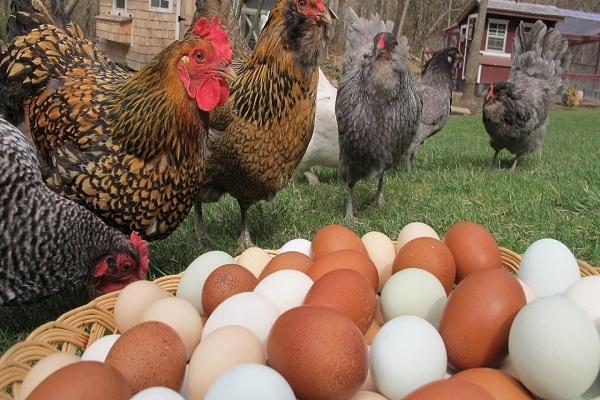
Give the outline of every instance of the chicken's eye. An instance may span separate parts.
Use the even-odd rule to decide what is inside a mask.
[[[200,51],[195,53],[195,57],[196,61],[201,62],[203,62],[205,57],[204,53]]]
[[[300,6],[302,7],[306,6],[306,1],[304,0],[300,0],[299,3]]]

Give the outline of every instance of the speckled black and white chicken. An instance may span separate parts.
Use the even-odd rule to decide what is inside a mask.
[[[529,33],[525,32],[523,23],[520,24],[513,42],[512,65],[508,81],[491,84],[483,106],[483,122],[490,139],[490,145],[495,151],[492,165],[496,164],[498,153],[503,149],[507,149],[515,156],[511,168],[515,168],[519,159],[525,154],[540,149],[549,121],[549,109],[551,98],[562,84],[562,73],[568,69],[571,57],[567,40],[562,38],[560,33],[553,28],[548,29],[542,21],[537,21],[531,28]]]
[[[122,288],[132,281],[145,278],[148,268],[148,245],[135,231],[128,237],[107,225],[85,208],[54,193],[43,183],[39,162],[31,145],[16,128],[0,118],[0,225],[0,306],[26,303],[83,283],[94,283],[100,292],[104,293]]]
[[[348,193],[346,219],[354,218],[353,205],[353,189],[358,180],[378,177],[379,181],[375,204],[380,207],[383,202],[384,173],[399,162],[411,143],[417,131],[422,110],[422,100],[419,87],[409,68],[407,38],[403,37],[398,41],[392,33],[393,23],[389,20],[386,24],[376,15],[367,20],[360,17],[350,8],[346,14],[347,28],[346,51],[343,69],[343,76],[337,94],[336,111],[339,133],[340,159],[339,172],[348,185]]]

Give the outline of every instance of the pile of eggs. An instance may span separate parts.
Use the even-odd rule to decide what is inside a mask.
[[[311,241],[296,239],[284,245],[274,257],[258,247],[246,250],[236,260],[224,252],[212,251],[199,256],[182,275],[175,297],[148,280],[132,283],[118,295],[113,313],[120,334],[108,335],[91,344],[80,357],[59,353],[37,362],[23,382],[18,399],[37,399],[232,400],[242,399],[283,400],[471,399],[591,399],[600,396],[600,276],[581,278],[575,257],[565,245],[553,239],[541,239],[524,252],[517,277],[503,269],[497,241],[485,228],[471,221],[454,224],[441,240],[433,228],[421,223],[410,223],[400,233],[396,242],[378,231],[360,237],[348,228],[334,224],[320,229]]]

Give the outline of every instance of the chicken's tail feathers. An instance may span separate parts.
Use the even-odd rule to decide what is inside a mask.
[[[555,91],[562,85],[562,74],[568,70],[571,59],[571,54],[568,47],[568,41],[562,37],[560,33],[553,28],[548,29],[542,21],[538,20],[531,28],[529,32],[526,31],[526,25],[521,21],[513,43],[513,50],[511,76],[520,73],[539,79],[546,81],[550,84],[551,90]]]
[[[10,11],[7,23],[8,40],[11,41],[16,37],[28,34],[30,31],[44,24],[50,24],[63,27],[70,22],[69,18],[65,12],[64,5],[62,0],[50,0],[48,4],[41,0],[11,0],[10,5]]]
[[[377,14],[372,15],[369,19],[363,18],[358,16],[352,7],[348,7],[345,14],[346,30],[347,34],[346,39],[346,49],[344,65],[347,65],[363,59],[365,54],[370,53],[373,45],[373,39],[375,35],[381,32],[392,32],[395,24],[391,21],[385,21]],[[408,42],[406,39],[406,47],[408,47]]]

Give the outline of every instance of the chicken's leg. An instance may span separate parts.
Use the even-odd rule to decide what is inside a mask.
[[[514,159],[510,169],[513,170],[515,170],[519,159],[520,157],[520,155],[516,155]]]
[[[197,240],[201,243],[208,241],[211,241],[205,229],[203,221],[202,202],[197,200],[194,204],[195,214],[194,227]]]
[[[492,168],[496,166],[497,164],[497,158],[500,151],[501,150],[496,150],[492,160],[490,164],[490,168]]]
[[[237,242],[238,245],[237,254],[241,253],[245,250],[251,247],[254,247],[254,244],[252,243],[248,225],[247,222],[247,212],[249,205],[238,200],[238,203],[240,207],[241,217],[241,232]]]
[[[382,172],[380,176],[378,184],[378,188],[375,199],[374,204],[375,206],[379,208],[383,206],[384,202],[384,172]],[[409,158],[409,162],[410,164],[410,160]]]
[[[353,186],[355,185],[348,185],[347,206],[345,218],[347,221],[351,221],[354,219],[353,206]]]

